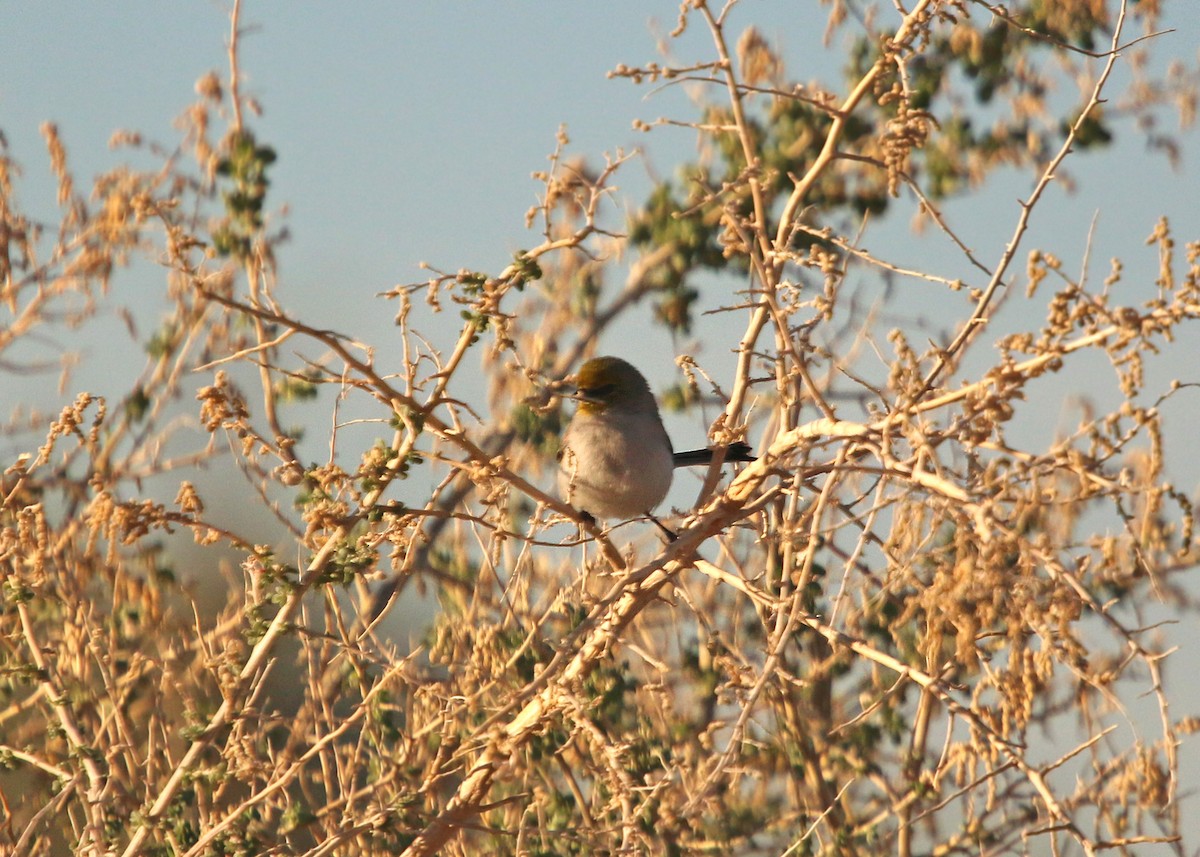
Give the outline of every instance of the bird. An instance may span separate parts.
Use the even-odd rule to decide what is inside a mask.
[[[564,499],[591,519],[626,520],[645,515],[658,523],[651,513],[666,497],[676,467],[711,463],[716,451],[712,448],[674,452],[646,378],[630,363],[616,356],[589,358],[576,374],[576,411],[564,432],[559,453],[559,488]],[[738,442],[725,447],[725,460],[744,462],[756,460],[745,443]]]

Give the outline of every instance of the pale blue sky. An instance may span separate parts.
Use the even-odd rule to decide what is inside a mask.
[[[613,66],[657,59],[651,20],[660,34],[674,26],[675,2],[567,3],[492,2],[479,4],[258,2],[244,3],[243,87],[264,105],[265,115],[250,124],[279,154],[270,202],[287,206],[292,241],[281,250],[284,296],[299,309],[343,313],[351,326],[382,320],[374,294],[396,283],[423,278],[416,263],[499,271],[514,250],[535,242],[522,220],[539,189],[529,173],[544,166],[559,124],[567,124],[575,152],[591,156],[620,147],[646,146],[652,166],[664,176],[694,151],[694,136],[680,129],[645,135],[631,129],[631,120],[690,116],[683,87],[657,88],[604,78]],[[138,0],[116,4],[11,4],[0,39],[0,126],[25,174],[20,200],[33,211],[45,211],[50,179],[37,125],[57,121],[76,170],[86,179],[128,156],[105,147],[112,130],[128,127],[169,145],[176,139],[171,120],[191,101],[194,81],[210,68],[225,73],[226,4],[203,0],[169,3]],[[1076,270],[1092,215],[1099,213],[1099,271],[1111,254],[1133,255],[1160,212],[1171,215],[1181,238],[1200,234],[1195,205],[1196,145],[1191,143],[1184,172],[1173,173],[1161,157],[1145,157],[1141,138],[1126,127],[1121,146],[1068,162],[1083,191],[1069,198],[1056,189],[1027,241],[1060,252]],[[743,3],[733,21],[754,22],[784,46],[789,69],[797,78],[837,84],[842,57],[818,49],[824,20],[816,5],[781,1]],[[1015,200],[1028,190],[1029,178],[999,176],[986,195],[949,203],[948,210],[983,259],[993,262],[1010,233]],[[912,265],[945,259],[943,273],[956,273],[961,260],[937,242],[913,244],[901,211],[894,227],[868,234],[870,248]],[[1174,3],[1185,11],[1156,54],[1194,59],[1200,36],[1200,13],[1195,4]],[[638,205],[650,185],[644,166],[634,163],[620,176],[621,205]],[[685,59],[709,56],[708,35],[695,26],[673,49]]]
[[[684,87],[657,88],[604,78],[613,66],[657,59],[654,36],[673,27],[676,3],[606,3],[244,3],[243,88],[263,103],[266,114],[251,125],[279,154],[270,201],[277,209],[286,203],[292,240],[281,252],[284,299],[300,311],[336,312],[349,326],[382,335],[388,318],[372,295],[394,284],[422,278],[417,262],[499,271],[514,250],[537,241],[522,222],[539,189],[529,173],[544,166],[559,124],[567,124],[575,152],[591,156],[620,147],[646,146],[652,167],[663,176],[694,151],[694,136],[683,130],[662,130],[648,136],[632,130],[631,120],[690,116]],[[19,189],[23,205],[41,213],[52,196],[38,124],[57,121],[74,166],[85,180],[128,156],[105,147],[112,130],[128,127],[169,145],[177,139],[171,123],[191,99],[194,81],[207,70],[225,72],[226,4],[203,0],[169,3],[138,0],[116,4],[10,4],[0,38],[0,125],[27,177]],[[1109,256],[1121,254],[1131,266],[1158,213],[1170,214],[1181,238],[1200,235],[1200,218],[1194,209],[1197,146],[1189,144],[1184,172],[1173,172],[1160,157],[1145,157],[1142,139],[1127,127],[1120,146],[1068,162],[1083,190],[1071,198],[1054,189],[1027,242],[1057,251],[1077,271],[1092,216],[1099,214],[1094,266],[1103,273]],[[733,31],[752,19],[783,45],[789,68],[797,78],[837,84],[842,58],[818,48],[824,20],[816,5],[779,1],[741,4]],[[1011,232],[1016,199],[1029,190],[1028,176],[998,176],[986,193],[949,203],[947,209],[983,260],[994,261]],[[899,210],[891,226],[868,233],[868,247],[903,264],[942,264],[941,273],[962,273],[961,260],[939,241],[914,243],[906,228],[907,214]],[[1200,8],[1177,2],[1179,32],[1159,40],[1156,56],[1194,58],[1200,38]],[[621,174],[619,205],[636,206],[650,186],[645,167],[635,162]],[[710,56],[707,34],[696,26],[672,49],[688,60]]]

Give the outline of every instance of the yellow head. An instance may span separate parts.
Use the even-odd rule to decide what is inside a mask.
[[[637,369],[625,360],[615,357],[607,356],[589,359],[580,368],[576,376],[577,393],[574,397],[579,403],[579,411],[588,414],[600,414],[612,408],[631,410],[657,409],[653,396],[645,379]]]

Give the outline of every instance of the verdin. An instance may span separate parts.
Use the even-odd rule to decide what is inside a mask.
[[[675,467],[711,463],[714,450],[705,449],[674,453],[649,386],[641,373],[625,360],[609,356],[587,360],[577,372],[577,410],[563,434],[559,456],[559,486],[565,501],[597,519],[627,519],[648,514],[664,499],[670,487]],[[727,461],[754,461],[746,444],[735,443],[726,450]]]

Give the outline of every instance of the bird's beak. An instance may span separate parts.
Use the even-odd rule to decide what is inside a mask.
[[[600,400],[577,389],[571,393],[565,395],[564,397],[581,403],[594,404],[601,404]]]
[[[596,398],[579,389],[578,386],[570,386],[570,392],[564,392],[560,394],[563,398],[572,400],[579,403],[596,404],[600,403]]]

